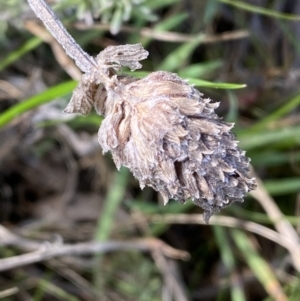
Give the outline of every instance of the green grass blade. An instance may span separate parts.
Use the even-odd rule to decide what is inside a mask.
[[[157,214],[155,213],[162,214],[172,214],[188,212],[192,208],[194,207],[194,203],[191,201],[189,201],[183,205],[171,199],[166,207],[160,204],[147,203],[142,201],[142,199],[136,199],[134,200],[128,200],[127,205],[133,212],[136,211],[141,212],[146,215]],[[150,231],[149,235],[157,237],[162,234],[168,229],[172,226],[169,224],[157,223],[159,224],[150,224]]]
[[[210,60],[212,61],[207,61],[202,63],[194,64],[188,66],[178,72],[178,75],[183,78],[202,78],[222,67],[223,61],[221,60]]]
[[[83,128],[88,126],[92,126],[94,128],[98,129],[104,117],[102,116],[100,116],[94,113],[90,114],[92,115],[84,116],[78,116],[75,118],[71,119],[68,123],[73,129],[79,128]]]
[[[183,13],[172,15],[164,20],[163,20],[156,25],[154,26],[155,30],[160,31],[168,31],[179,25],[185,20],[187,19],[189,15],[187,12],[183,12]]]
[[[239,145],[242,149],[249,150],[261,147],[271,145],[269,144],[279,142],[281,143],[286,140],[292,141],[296,142],[299,141],[300,126],[290,128],[284,128],[256,133],[247,133],[242,132],[238,133],[238,138],[240,141]]]
[[[100,216],[98,220],[98,223],[94,238],[97,241],[106,241],[109,237],[114,223],[116,212],[122,200],[123,200],[129,176],[129,170],[125,168],[121,168],[120,172],[116,173],[116,177],[111,185],[105,200],[104,206]],[[106,281],[101,272],[101,268],[103,255],[98,253],[95,257],[95,264],[93,273],[94,275],[94,285],[97,290],[101,294],[103,290],[103,283]]]
[[[236,122],[238,118],[238,100],[236,94],[229,90],[228,89],[227,94],[229,102],[229,109],[227,114],[225,118],[226,121],[229,122]]]
[[[212,228],[213,230],[215,239],[219,249],[220,254],[222,258],[224,264],[232,276],[232,286],[230,287],[231,291],[231,300],[234,301],[245,301],[247,300],[241,285],[239,285],[239,281],[234,276],[234,272],[236,275],[236,261],[229,242],[229,238],[225,231],[223,227],[217,226],[213,226]]]
[[[211,82],[204,80],[192,78],[190,78],[189,81],[190,84],[194,84],[195,86],[202,87],[218,89],[241,89],[246,87],[246,85],[244,84],[227,83],[221,82]]]
[[[113,14],[110,24],[110,32],[113,34],[117,34],[119,31],[122,25],[123,19],[123,9],[122,5],[117,5],[117,6]]]
[[[39,94],[29,98],[13,106],[1,114],[0,115],[0,128],[8,123],[18,116],[25,112],[37,107],[42,104],[49,102],[57,97],[61,97],[71,92],[77,86],[77,82],[73,81],[69,81],[58,85],[54,86],[43,92]]]
[[[295,39],[294,31],[292,30],[291,29],[290,22],[283,21],[279,21],[278,24],[282,31],[283,31],[284,35],[288,40],[294,47],[299,56],[300,53],[300,44],[298,39]]]
[[[206,5],[205,10],[203,15],[203,19],[202,21],[203,25],[213,24],[215,16],[219,15],[218,14],[219,8],[221,5],[222,4],[217,1],[206,1]]]
[[[158,0],[150,0],[152,1],[147,1],[147,7],[148,7],[152,10],[161,8],[172,5],[173,3],[173,5],[178,2],[180,1],[178,0],[162,0],[164,1]]]
[[[290,301],[299,301],[300,299],[300,283],[299,274],[298,277],[294,277],[294,279],[290,282],[285,285],[285,289],[287,296],[288,294],[289,300]],[[274,301],[269,298],[267,298],[262,301]]]
[[[300,95],[297,95],[289,101],[279,108],[273,112],[269,114],[262,120],[258,122],[248,130],[245,132],[251,132],[259,130],[264,128],[265,126],[271,122],[278,120],[285,115],[289,113],[300,105]]]
[[[241,252],[247,263],[258,280],[262,285],[267,292],[271,296],[276,300],[289,300],[284,293],[280,284],[276,276],[268,263],[262,257],[256,250],[250,240],[245,233],[240,230],[236,229],[231,229],[232,237],[235,243]]]
[[[248,210],[245,209],[240,206],[232,206],[227,208],[226,207],[226,211],[235,216],[241,219],[247,220],[248,221],[252,221],[257,223],[264,224],[274,225],[274,223],[266,213],[262,213]],[[298,216],[284,215],[284,219],[288,220],[292,225],[299,225],[300,219]]]
[[[98,224],[94,238],[98,241],[104,241],[108,239],[114,222],[116,212],[124,196],[129,175],[129,170],[125,168],[121,168],[120,172],[116,173],[116,177],[114,181],[111,185],[104,204],[104,207],[101,213],[101,216],[98,221]]]
[[[188,16],[188,14],[187,13],[183,13],[178,15],[172,16],[169,17],[164,20],[160,21],[157,25],[154,26],[154,30],[158,32],[167,32],[171,30],[175,27],[182,23]],[[146,37],[139,41],[143,44],[144,48],[147,48],[148,43],[149,44],[152,39],[153,38]]]
[[[21,57],[26,53],[34,49],[42,43],[42,40],[38,38],[34,37],[24,43],[21,47],[7,55],[0,63],[0,71],[4,70],[3,69],[11,64],[17,60]]]
[[[294,178],[284,178],[276,180],[269,180],[269,179],[264,181],[264,185],[268,192],[274,196],[279,195],[283,195],[293,193],[298,193],[300,190],[300,180],[299,176]]]
[[[295,15],[283,13],[269,9],[261,7],[256,6],[245,2],[245,1],[241,2],[243,1],[222,0],[218,0],[221,2],[238,8],[247,11],[254,13],[256,13],[275,18],[280,19],[282,19],[292,21],[300,21],[300,17],[299,15]]]
[[[251,162],[253,166],[262,167],[268,167],[281,166],[285,164],[287,164],[291,162],[299,162],[300,160],[300,152],[291,153],[281,152],[274,150],[265,150],[267,151],[255,152],[251,155]]]
[[[244,84],[227,83],[221,82],[212,82],[195,78],[188,78],[189,84],[192,84],[199,87],[203,87],[217,89],[229,89],[227,90],[234,89],[241,89],[246,87],[246,85]],[[136,71],[133,73],[129,72],[131,71],[126,72],[126,71],[122,73],[127,75],[139,78],[142,78],[150,74],[150,72],[142,71]]]
[[[58,299],[58,300],[65,301],[81,301],[75,296],[70,294],[54,284],[48,281],[41,278],[38,281],[38,286],[40,287],[51,295]]]
[[[195,48],[200,44],[204,37],[204,35],[199,35],[199,37],[193,41],[183,44],[173,51],[160,63],[158,68],[156,69],[172,72],[180,68],[187,60],[191,55]]]

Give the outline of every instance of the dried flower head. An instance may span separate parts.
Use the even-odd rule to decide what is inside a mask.
[[[233,202],[242,201],[247,192],[255,188],[255,180],[248,177],[249,167],[249,160],[238,146],[235,136],[230,132],[233,124],[222,121],[213,111],[218,107],[219,103],[213,103],[207,98],[203,98],[201,93],[175,74],[162,71],[154,72],[144,78],[139,80],[126,76],[117,76],[116,73],[122,65],[127,66],[134,70],[140,67],[138,61],[145,58],[147,54],[140,45],[127,45],[107,48],[97,56],[99,66],[105,66],[99,74],[85,75],[74,92],[70,103],[64,112],[80,112],[87,115],[94,106],[98,113],[105,116],[99,131],[99,141],[104,153],[110,151],[117,168],[124,166],[128,167],[139,181],[142,189],[145,185],[151,186],[162,194],[165,205],[171,198],[183,203],[188,199],[193,199],[194,203],[204,209],[204,218],[207,222],[211,215]]]
[[[254,179],[248,178],[249,160],[239,148],[234,136],[230,130],[234,125],[223,121],[213,112],[218,103],[211,103],[209,99],[202,98],[202,94],[175,74],[161,71],[155,72],[140,80],[127,76],[118,76],[117,73],[123,65],[133,70],[141,67],[139,61],[148,57],[148,52],[139,44],[106,47],[95,59],[84,52],[67,31],[44,0],[27,0],[31,7],[68,54],[85,74],[74,91],[70,102],[64,112],[73,113],[89,114],[94,106],[98,114],[105,116],[99,131],[99,140],[104,152],[110,151],[118,168],[122,165],[128,167],[139,181],[142,189],[146,184],[160,192],[166,204],[171,198],[183,203],[190,198],[199,206],[203,208],[205,222],[215,212],[235,201],[242,201],[245,194],[256,187]]]

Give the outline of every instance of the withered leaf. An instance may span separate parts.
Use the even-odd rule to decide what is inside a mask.
[[[98,85],[100,91],[105,88],[103,84],[97,85],[93,80],[89,74],[84,74],[82,78],[73,92],[72,98],[67,106],[64,111],[64,113],[80,113],[83,115],[87,115],[91,113],[93,107],[95,96],[99,99],[101,99],[103,94],[98,92]]]

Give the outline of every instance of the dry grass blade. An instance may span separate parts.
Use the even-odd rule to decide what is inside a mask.
[[[131,33],[137,33],[144,37],[145,37],[160,41],[171,42],[177,43],[178,42],[191,42],[199,38],[200,34],[194,35],[190,35],[173,32],[168,32],[158,31],[154,29],[145,27],[140,29],[127,25],[123,25],[120,29],[120,32]],[[249,31],[245,30],[237,30],[223,33],[218,35],[203,35],[203,40],[201,40],[201,44],[207,44],[234,40],[243,39],[249,37]],[[109,30],[109,24],[97,23],[92,24],[94,25],[89,25],[82,23],[77,23],[73,26],[80,30],[98,29],[103,30]]]
[[[234,228],[241,228],[266,238],[280,245],[289,250],[294,246],[294,241],[288,238],[289,237],[284,236],[277,232],[268,228],[257,223],[226,216],[213,216],[210,220],[210,225],[217,225]],[[204,222],[201,214],[170,214],[160,215],[156,214],[147,218],[154,223],[182,224],[193,224],[208,225]]]
[[[165,257],[159,250],[156,250],[152,252],[152,256],[156,264],[164,278],[167,287],[172,299],[176,301],[188,301],[188,298],[181,284],[173,273],[171,265],[170,265]]]
[[[3,299],[15,294],[19,292],[19,289],[17,287],[14,287],[0,291],[0,296],[1,300],[3,297]]]
[[[290,253],[293,260],[294,265],[298,272],[300,272],[300,249],[299,238],[297,232],[289,222],[284,216],[276,204],[274,200],[267,191],[259,177],[258,177],[253,170],[252,174],[256,177],[257,185],[257,189],[252,192],[252,196],[257,200],[264,209],[268,215],[271,220],[273,221],[274,225],[277,230],[282,236],[288,238],[289,242],[286,246]]]
[[[81,255],[131,250],[152,251],[158,250],[168,257],[185,260],[189,258],[189,254],[187,252],[173,248],[162,241],[155,238],[138,239],[130,241],[117,241],[95,242],[94,241],[72,245],[66,244],[52,244],[33,241],[21,238],[13,234],[4,227],[0,225],[0,233],[1,245],[4,246],[8,245],[17,247],[23,249],[33,251],[29,253],[7,258],[0,259],[0,271],[5,271],[14,268],[42,261],[60,256],[69,255]]]
[[[288,298],[284,292],[271,266],[257,251],[255,246],[249,237],[245,233],[238,229],[234,229],[232,232],[232,236],[236,244],[241,251],[247,263],[253,272],[264,288],[273,299],[277,301],[288,301]]]
[[[89,295],[89,298],[94,298],[97,296],[96,292],[94,288],[83,276],[78,273],[73,269],[72,269],[66,264],[60,260],[54,259],[50,259],[46,264],[48,267],[75,285],[81,290],[85,292],[85,294]]]

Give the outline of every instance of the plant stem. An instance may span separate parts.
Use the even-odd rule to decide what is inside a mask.
[[[61,22],[44,0],[27,0],[32,9],[38,17],[42,20],[44,24],[51,33],[59,43],[65,50],[67,54],[74,60],[76,64],[82,71],[86,73],[91,73],[96,67],[97,69],[97,64],[94,58],[90,56],[85,52],[81,48],[67,31]]]

